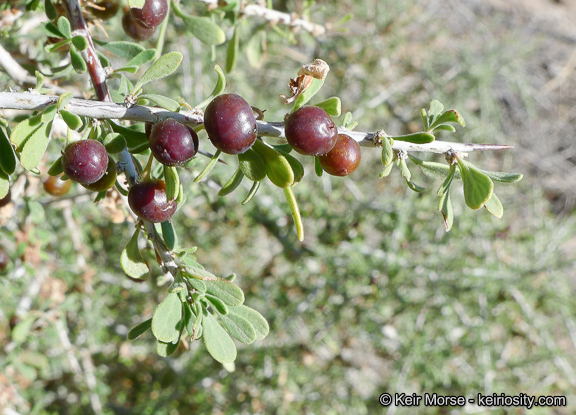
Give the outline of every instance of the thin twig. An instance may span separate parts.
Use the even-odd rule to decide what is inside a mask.
[[[140,122],[150,122],[154,123],[167,118],[172,118],[187,124],[197,125],[203,123],[203,115],[201,111],[185,111],[174,113],[161,108],[155,108],[135,105],[129,108],[119,104],[79,99],[72,99],[66,109],[80,116],[99,119],[117,119]],[[393,148],[397,150],[403,150],[409,152],[427,152],[443,154],[451,151],[461,153],[477,151],[495,151],[513,148],[507,145],[471,144],[434,140],[431,144],[417,144],[395,140]],[[56,102],[59,97],[26,93],[0,92],[0,109],[37,110],[41,110],[47,106]],[[258,127],[258,136],[285,138],[284,123],[280,122],[273,122],[257,121]],[[347,134],[363,146],[370,147],[377,147],[376,132],[351,131],[340,127],[339,132]]]

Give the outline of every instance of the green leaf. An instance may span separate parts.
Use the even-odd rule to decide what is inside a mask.
[[[236,359],[237,353],[236,347],[233,341],[228,334],[216,320],[211,313],[205,312],[203,319],[203,339],[208,351],[217,362],[224,363],[231,363]]]
[[[180,104],[176,101],[170,98],[161,95],[155,94],[145,94],[138,97],[140,99],[146,99],[158,106],[172,112],[179,112],[180,108]]]
[[[65,38],[70,38],[72,37],[71,30],[71,26],[69,21],[65,16],[61,16],[58,20],[57,22],[58,30],[63,34]]]
[[[416,132],[418,133],[406,134],[408,135],[395,136],[389,137],[395,140],[409,142],[417,144],[424,144],[433,142],[435,139],[435,135],[425,132]]]
[[[291,186],[284,189],[284,193],[292,214],[293,219],[295,224],[299,241],[303,241],[304,237],[304,230],[302,221],[298,205]]]
[[[204,280],[206,287],[206,293],[213,295],[221,300],[226,304],[232,306],[236,306],[241,305],[244,301],[244,294],[242,290],[235,284],[223,279],[218,279],[216,280]]]
[[[134,340],[136,339],[146,332],[151,329],[152,322],[152,318],[150,318],[135,326],[128,332],[128,336],[127,336],[129,340]]]
[[[264,159],[256,152],[252,149],[248,149],[247,151],[238,155],[239,167],[245,176],[249,179],[256,182],[263,180],[266,176],[266,165]]]
[[[174,343],[167,343],[159,341],[157,341],[157,345],[156,350],[159,356],[163,357],[167,357],[171,355],[177,350],[179,346],[179,342],[177,341]]]
[[[256,332],[254,328],[250,322],[245,318],[237,314],[230,313],[220,317],[220,321],[229,333],[231,335],[235,338],[241,342],[245,344],[249,344],[253,343],[256,339]]]
[[[493,189],[494,185],[492,180],[485,174],[481,172],[471,163],[457,158],[458,164],[463,182],[464,188],[464,193],[466,204],[472,209],[478,209],[484,205],[489,200],[493,193]]]
[[[214,69],[217,74],[217,81],[215,86],[209,97],[205,100],[196,106],[196,108],[203,109],[211,102],[213,98],[221,94],[225,90],[226,82],[225,76],[222,70],[219,65],[215,65]]]
[[[229,194],[235,190],[241,183],[244,177],[242,170],[238,168],[228,181],[225,183],[218,193],[219,196],[225,196]]]
[[[120,260],[120,264],[124,272],[130,277],[139,280],[146,280],[149,276],[150,272],[148,266],[142,258],[138,245],[138,238],[140,230],[137,229],[124,249],[121,254]]]
[[[212,295],[206,293],[205,298],[212,304],[219,314],[224,315],[228,314],[228,308],[224,302],[218,298]]]
[[[57,176],[63,173],[62,160],[62,156],[60,156],[52,165],[48,171],[49,176]]]
[[[446,232],[450,231],[453,225],[453,212],[452,205],[450,197],[450,188],[448,188],[446,192],[441,196],[438,209],[442,214]]]
[[[161,225],[162,232],[167,248],[172,251],[174,250],[177,244],[177,235],[171,222],[169,221],[163,221]]]
[[[21,122],[13,129],[10,137],[10,141],[16,145],[18,151],[22,150],[23,145],[42,125],[41,119],[42,115],[40,114],[29,118]]]
[[[189,31],[202,42],[208,45],[220,45],[226,41],[226,37],[224,31],[208,17],[201,17],[182,14],[178,16],[181,17]],[[178,7],[174,2],[174,10]]]
[[[43,74],[37,70],[35,71],[36,83],[34,89],[39,92],[44,90],[42,89],[45,79],[45,78]]]
[[[117,133],[109,133],[104,137],[103,143],[106,149],[109,154],[115,154],[119,153],[127,147],[127,143],[125,138],[121,134]]]
[[[203,281],[214,280],[218,280],[218,277],[208,271],[207,271],[202,268],[196,267],[194,266],[184,265],[185,270],[185,274]]]
[[[268,177],[272,183],[281,188],[286,188],[294,183],[294,173],[286,157],[260,140],[256,140],[252,148],[264,159],[266,167],[266,172]]]
[[[247,204],[253,197],[256,193],[258,190],[260,186],[261,181],[255,181],[252,186],[246,197],[241,203],[243,205]]]
[[[428,123],[431,127],[434,124],[437,119],[442,113],[444,109],[444,106],[437,100],[433,100],[430,104],[430,108],[428,112]]]
[[[65,109],[66,107],[73,97],[73,95],[71,92],[67,92],[59,96],[57,103],[57,109],[60,110]]]
[[[44,7],[45,8],[45,12],[49,20],[55,20],[58,16],[57,10],[51,0],[45,0]]]
[[[382,140],[382,149],[381,160],[384,167],[385,167],[392,163],[394,159],[394,151],[392,147],[392,143],[390,138],[388,137],[383,137]]]
[[[168,200],[173,200],[177,198],[180,187],[180,179],[176,167],[164,166],[164,175],[166,186],[166,196]]]
[[[43,110],[41,119],[43,124],[52,121],[54,118],[57,112],[57,106],[56,104],[52,104],[50,105],[49,105]]]
[[[491,178],[493,180],[499,182],[510,183],[514,183],[519,182],[523,178],[523,174],[517,173],[508,173],[504,172],[488,171],[480,169],[476,169]]]
[[[398,160],[398,163],[400,170],[401,177],[405,178],[408,182],[411,178],[411,173],[407,165],[406,160],[402,158]]]
[[[86,63],[79,52],[77,52],[75,48],[71,44],[70,49],[70,53],[72,66],[77,73],[83,73],[87,71],[87,67]]]
[[[0,170],[4,172],[8,175],[14,173],[16,166],[16,157],[9,139],[5,134],[3,129],[0,127]]]
[[[456,165],[450,165],[446,176],[444,181],[437,191],[437,196],[442,196],[447,193],[456,174]]]
[[[445,178],[450,170],[450,165],[443,163],[424,161],[413,156],[409,155],[409,157],[421,170],[426,176],[433,178]]]
[[[228,317],[232,317],[232,315],[236,315],[245,318],[253,327],[255,331],[257,340],[262,340],[268,335],[269,331],[269,327],[268,323],[264,317],[257,311],[245,305],[240,305],[242,306],[229,307],[229,313]]]
[[[325,110],[330,116],[335,117],[339,117],[341,113],[341,102],[340,98],[336,97],[332,97],[320,103],[314,105]]]
[[[52,120],[35,131],[25,143],[24,143],[22,151],[20,155],[20,164],[27,170],[32,170],[36,168],[40,162],[47,148],[50,136],[52,125]]]
[[[132,149],[142,145],[148,145],[148,139],[147,135],[143,132],[138,131],[131,129],[118,125],[111,121],[109,122],[114,132],[121,134],[126,140],[128,148]]]
[[[8,193],[10,184],[9,177],[9,176],[4,173],[0,168],[0,199],[5,198]]]
[[[198,291],[204,293],[206,292],[206,285],[202,280],[194,278],[188,278],[188,280],[193,287]]]
[[[217,150],[215,154],[213,156],[210,161],[197,177],[194,180],[194,182],[198,182],[204,179],[209,174],[216,164],[220,156],[221,152],[220,150]]]
[[[12,340],[17,344],[23,343],[25,341],[29,334],[33,324],[37,320],[36,316],[29,316],[24,319],[14,326],[11,334]]]
[[[119,41],[117,42],[96,42],[103,46],[107,50],[119,57],[130,60],[134,58],[146,50],[144,47],[136,43],[124,41]]]
[[[72,44],[76,47],[78,51],[83,51],[88,47],[88,43],[87,39],[83,36],[78,35],[73,37],[72,36],[71,42],[72,40]]]
[[[423,187],[418,185],[411,180],[410,179],[406,179],[406,182],[409,188],[414,191],[418,193],[420,193],[425,192],[426,188]]]
[[[198,307],[194,307],[194,310],[190,310],[190,314],[189,319],[186,325],[186,329],[190,335],[192,340],[195,340],[201,337],[202,333],[202,329],[203,315],[202,309],[200,305],[196,306]]]
[[[292,112],[296,111],[298,109],[308,103],[311,98],[320,90],[324,83],[324,79],[313,78],[313,79],[309,87],[295,100],[294,105]]]
[[[434,127],[433,132],[442,131],[446,131],[454,133],[457,130],[451,125],[447,124],[443,124],[436,127]]]
[[[349,130],[353,130],[358,124],[358,122],[354,121],[352,117],[352,113],[348,111],[345,115],[343,120],[342,123],[342,128],[348,129]]]
[[[489,213],[498,218],[502,218],[504,212],[502,203],[496,195],[497,194],[493,193],[489,200],[486,202],[484,206]]]
[[[384,167],[384,168],[379,175],[379,178],[383,178],[388,177],[391,172],[394,165],[395,164],[391,163],[388,166]]]
[[[233,35],[227,46],[226,65],[226,73],[230,73],[234,70],[236,65],[239,48],[239,25],[235,25]]]
[[[145,63],[149,62],[153,60],[156,53],[156,49],[147,49],[140,52],[126,63],[126,66],[139,66]]]
[[[463,118],[459,112],[453,109],[452,110],[448,110],[443,113],[439,116],[435,120],[430,126],[431,129],[434,129],[439,126],[444,124],[451,123],[456,123],[465,128],[466,124]]]
[[[82,125],[82,119],[77,115],[68,111],[62,109],[61,111],[60,109],[60,115],[70,129],[74,130],[78,130]]]
[[[178,341],[180,336],[180,322],[182,319],[182,303],[177,293],[169,293],[163,301],[157,306],[152,319],[151,328],[154,335],[158,340],[167,343],[173,343]]]
[[[293,156],[283,151],[279,150],[284,156],[288,162],[289,163],[294,175],[294,182],[293,184],[299,183],[304,176],[305,173],[304,168],[301,162]]]
[[[66,37],[59,29],[56,25],[51,22],[47,22],[41,25],[44,31],[48,36],[58,38],[64,38]]]
[[[319,157],[317,156],[314,157],[315,165],[315,172],[318,177],[322,177],[323,173],[323,169],[320,163]]]
[[[162,79],[169,76],[175,72],[179,66],[183,58],[182,54],[176,51],[172,51],[161,56],[157,61],[153,63],[139,80],[134,87],[134,91],[138,92],[145,84]]]

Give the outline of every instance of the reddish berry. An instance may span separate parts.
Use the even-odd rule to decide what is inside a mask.
[[[8,192],[4,198],[0,199],[0,208],[1,208],[5,206],[9,203],[11,202],[11,192],[9,188],[8,191]]]
[[[177,204],[174,200],[168,201],[164,181],[158,179],[158,181],[138,183],[132,186],[129,191],[128,197],[129,205],[136,215],[143,219],[154,223],[163,222],[169,220],[176,210]]]
[[[67,147],[62,157],[62,165],[65,175],[70,179],[83,185],[94,183],[101,179],[105,173],[108,166],[108,155],[104,145],[95,140],[88,139],[75,142]]]
[[[112,187],[115,184],[117,175],[117,166],[115,161],[109,158],[109,163],[106,172],[101,179],[94,183],[82,186],[86,188],[86,189],[97,192],[105,191]]]
[[[120,4],[118,0],[101,0],[93,2],[95,3],[93,4],[99,8],[97,8],[89,4],[87,6],[90,11],[94,16],[103,20],[107,20],[113,17],[117,12],[119,10]]]
[[[54,196],[61,196],[66,194],[69,192],[72,183],[71,180],[63,180],[59,177],[54,176],[50,176],[45,180],[43,185],[46,192]]]
[[[204,118],[204,125],[209,138],[215,147],[225,153],[230,154],[238,154],[243,153],[251,147],[256,139],[257,135],[257,125],[253,110],[249,104],[241,97],[235,94],[225,94],[216,97],[208,106],[205,111]]]
[[[154,32],[154,28],[149,28],[144,26],[134,19],[131,12],[129,11],[124,14],[122,21],[122,26],[126,34],[133,39],[137,41],[143,41],[149,39],[153,36]]]
[[[166,18],[168,7],[166,0],[146,0],[142,8],[131,8],[130,10],[135,20],[144,26],[152,29],[158,26]]]
[[[167,166],[181,166],[193,157],[198,152],[198,137],[195,131],[189,127],[173,119],[169,119],[157,123],[152,129],[149,135],[149,142],[151,151],[156,159],[161,163]]]
[[[6,251],[3,247],[0,247],[0,272],[4,272],[8,266],[9,262],[10,262],[10,258],[7,252]]]
[[[324,171],[335,176],[346,176],[354,172],[359,165],[361,160],[361,150],[359,144],[349,136],[344,134],[338,134],[338,140],[333,148],[326,154],[319,157],[319,161]]]
[[[285,125],[285,135],[288,142],[298,153],[306,155],[319,156],[328,153],[334,146],[336,142],[338,133],[337,129],[331,118],[323,109],[313,106],[304,106],[289,115],[286,120]]]

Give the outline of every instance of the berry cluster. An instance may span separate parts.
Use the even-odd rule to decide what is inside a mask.
[[[332,175],[339,176],[345,176],[351,174],[359,165],[361,156],[360,145],[348,135],[339,134],[335,125],[328,114],[323,109],[313,106],[304,106],[295,111],[288,116],[285,123],[285,134],[288,142],[294,150],[301,154],[314,156],[318,156],[323,170]]]
[[[167,14],[168,7],[167,0],[146,0],[142,8],[131,7],[124,15],[122,21],[122,25],[125,32],[128,36],[137,41],[142,41],[151,38],[154,33],[156,27],[162,23]]]

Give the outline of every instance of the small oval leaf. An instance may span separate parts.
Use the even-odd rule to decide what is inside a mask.
[[[204,280],[206,287],[206,293],[210,294],[220,299],[226,304],[230,306],[237,306],[241,305],[244,301],[244,293],[238,286],[233,283],[223,279],[218,279],[216,280]]]
[[[211,313],[205,312],[202,322],[203,324],[203,334],[202,336],[207,349],[214,359],[221,363],[231,363],[237,358],[237,350],[235,344],[228,334],[216,320]]]
[[[151,328],[154,335],[159,341],[167,343],[173,343],[178,341],[180,336],[180,322],[182,318],[182,303],[177,293],[169,293],[163,301],[157,306],[152,319]]]
[[[20,162],[23,167],[29,171],[35,169],[40,162],[47,148],[50,136],[52,125],[52,121],[35,131],[35,132],[24,144],[24,146],[20,155]]]
[[[151,318],[135,326],[128,332],[128,336],[127,336],[129,340],[134,340],[136,339],[146,332],[151,329],[152,318],[151,320]]]
[[[229,307],[230,312],[229,317],[236,315],[240,316],[244,318],[252,325],[255,330],[256,335],[256,339],[260,340],[265,338],[269,332],[269,326],[267,320],[257,311],[245,305],[234,307]]]
[[[256,340],[257,336],[256,331],[251,323],[245,318],[237,314],[229,313],[229,314],[219,317],[223,325],[229,333],[231,335],[239,341],[245,344],[251,344]]]
[[[139,280],[146,280],[149,276],[149,268],[142,258],[138,245],[138,238],[140,230],[136,230],[127,245],[121,253],[120,262],[123,271],[131,278]]]
[[[0,170],[4,171],[7,175],[11,175],[15,171],[16,165],[16,157],[9,139],[5,134],[3,129],[0,127]]]
[[[238,155],[239,166],[245,176],[249,179],[256,182],[263,180],[266,176],[266,165],[264,159],[256,152],[252,149],[248,149],[247,151]]]
[[[161,56],[157,61],[153,63],[139,80],[134,87],[134,90],[137,91],[142,88],[145,84],[162,79],[169,76],[177,70],[183,58],[183,54],[177,51],[172,51]]]

